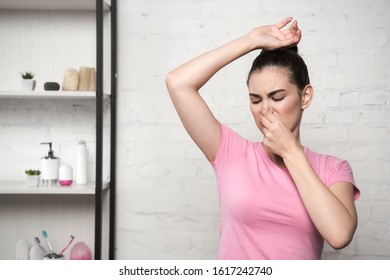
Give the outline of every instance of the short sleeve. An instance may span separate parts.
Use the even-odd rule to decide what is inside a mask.
[[[328,157],[330,168],[329,167],[328,181],[327,179],[328,186],[338,182],[347,182],[351,183],[354,187],[354,200],[358,199],[360,195],[360,191],[357,187],[355,182],[352,170],[348,162],[344,160],[339,159],[335,157],[330,157],[329,159]]]

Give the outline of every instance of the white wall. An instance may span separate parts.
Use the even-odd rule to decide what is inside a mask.
[[[390,253],[390,115],[389,68],[390,2],[385,0],[369,1],[358,0],[330,1],[292,1],[180,0],[118,0],[119,39],[118,146],[117,242],[116,257],[120,259],[214,259],[217,255],[219,232],[219,210],[216,184],[212,168],[184,131],[166,91],[164,77],[168,71],[191,58],[241,35],[259,25],[274,23],[287,16],[295,16],[303,32],[300,51],[308,65],[316,95],[311,107],[305,114],[302,129],[303,144],[316,151],[335,155],[349,161],[362,194],[357,203],[359,226],[354,239],[349,247],[339,252],[325,247],[324,259],[390,259]],[[249,112],[247,92],[245,81],[252,59],[256,56],[257,51],[235,62],[216,75],[203,91],[206,100],[219,119],[253,141],[261,139]]]

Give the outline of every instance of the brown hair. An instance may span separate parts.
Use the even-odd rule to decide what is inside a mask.
[[[302,58],[298,53],[298,48],[295,46],[287,49],[282,49],[270,51],[263,50],[255,59],[249,72],[247,80],[247,84],[249,83],[249,79],[252,73],[256,71],[260,71],[267,67],[280,67],[284,68],[288,70],[290,82],[295,85],[296,85],[299,90],[303,90],[310,82],[307,66]]]

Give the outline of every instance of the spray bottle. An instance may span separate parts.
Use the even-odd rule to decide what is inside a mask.
[[[77,151],[77,157],[76,166],[77,170],[76,177],[76,184],[87,184],[87,149],[85,141],[81,140],[80,140],[78,144]]]

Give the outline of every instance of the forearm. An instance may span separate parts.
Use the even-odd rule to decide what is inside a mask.
[[[247,35],[246,35],[199,56],[180,66],[169,73],[167,77],[167,82],[168,88],[182,91],[184,89],[198,90],[217,72],[225,66],[254,49]]]
[[[330,189],[324,184],[313,170],[302,149],[296,149],[283,158],[286,165],[296,185],[306,209],[312,221],[324,239],[334,248],[341,248],[347,245],[350,241],[356,228],[356,218]]]
[[[290,46],[298,43],[301,37],[301,33],[295,20],[288,29],[281,30],[293,20],[289,17],[276,24],[258,27],[253,29],[245,35],[222,46],[206,53],[180,66],[169,73],[166,78],[166,81],[170,94],[187,90],[194,91],[198,91],[215,73],[228,64],[251,51],[257,49],[266,49],[271,50]]]

